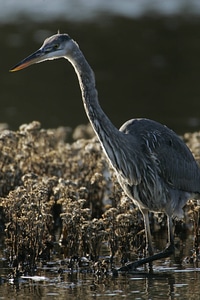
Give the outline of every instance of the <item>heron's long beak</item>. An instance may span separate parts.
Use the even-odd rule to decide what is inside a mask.
[[[21,61],[9,70],[11,72],[13,72],[21,70],[33,64],[41,62],[43,60],[44,52],[40,49],[30,55],[26,58]]]

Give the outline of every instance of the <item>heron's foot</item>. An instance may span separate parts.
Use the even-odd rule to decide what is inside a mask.
[[[167,246],[164,250],[163,252],[167,254],[169,254],[169,255],[165,257],[167,257],[173,254],[175,250],[175,247],[173,243],[171,243],[168,245]],[[161,251],[160,253],[162,253]]]
[[[120,268],[119,267],[118,271],[125,272],[132,271],[136,269],[140,266],[149,263],[151,267],[152,265],[151,263],[156,260],[163,259],[161,258],[166,258],[170,256],[174,253],[175,247],[174,249],[174,244],[169,244],[166,249],[160,252],[145,258],[138,260],[134,262],[131,262],[126,264]]]
[[[143,264],[145,264],[145,261],[144,263],[140,263],[141,261],[142,260],[138,260],[138,261],[126,263],[126,264],[118,269],[119,272],[124,272],[133,271],[137,269],[137,267],[138,267]]]

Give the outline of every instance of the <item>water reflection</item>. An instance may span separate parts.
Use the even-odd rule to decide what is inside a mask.
[[[120,299],[123,297],[127,299],[182,299],[198,299],[199,295],[199,287],[198,283],[200,279],[200,269],[194,269],[194,268],[182,270],[178,269],[168,268],[165,265],[165,271],[158,271],[154,274],[149,274],[140,272],[131,275],[120,275],[117,277],[108,276],[103,278],[99,278],[93,275],[95,274],[75,273],[65,273],[61,276],[47,272],[41,277],[24,278],[19,282],[4,284],[0,287],[2,299],[7,299],[7,294],[11,298],[16,298],[16,296],[20,298],[27,299],[34,298],[47,299],[51,296],[51,299],[80,299],[87,300],[99,298],[102,299]]]

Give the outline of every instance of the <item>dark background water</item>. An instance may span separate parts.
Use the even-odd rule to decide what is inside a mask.
[[[56,8],[60,8],[59,13],[49,5],[52,1],[41,1],[37,0],[32,6],[19,1],[20,5],[18,11],[16,2],[14,8],[7,6],[7,19],[4,14],[0,15],[0,33],[1,37],[0,58],[1,79],[0,84],[0,122],[7,122],[11,129],[16,129],[23,123],[27,123],[33,120],[39,120],[45,128],[61,126],[69,126],[74,127],[79,124],[88,122],[82,106],[78,83],[74,71],[67,61],[61,60],[53,61],[33,66],[17,73],[8,73],[9,68],[40,47],[44,39],[53,34],[58,30],[69,33],[78,43],[90,64],[95,72],[100,102],[104,110],[118,128],[129,118],[142,117],[154,119],[170,127],[180,134],[184,132],[198,130],[200,126],[200,16],[182,8],[181,12],[165,13],[161,12],[153,13],[150,9],[138,16],[138,7],[131,6],[132,10],[125,5],[129,1],[124,1],[124,5],[109,8],[99,9],[97,4],[95,12],[88,9],[89,5],[88,1],[75,1],[66,1],[66,6],[58,7],[62,1],[58,1]],[[5,10],[5,5],[0,2],[1,8]],[[46,10],[42,10],[45,3]],[[26,6],[30,9],[23,10]],[[117,7],[119,12],[115,13]],[[70,16],[70,7],[72,12]]]

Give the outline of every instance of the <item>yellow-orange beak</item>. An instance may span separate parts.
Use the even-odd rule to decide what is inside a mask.
[[[28,57],[21,61],[9,70],[11,72],[13,72],[21,70],[33,64],[38,63],[41,61],[42,61],[43,54],[44,54],[42,50],[38,49],[40,50],[38,50],[32,54],[28,56]]]

